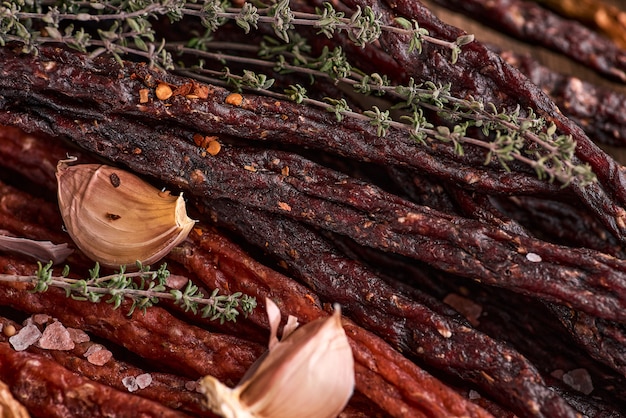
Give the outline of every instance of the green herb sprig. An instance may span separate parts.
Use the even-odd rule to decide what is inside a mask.
[[[292,11],[287,0],[247,3],[236,9],[225,0],[190,1],[178,0],[109,0],[89,3],[71,0],[53,2],[45,7],[24,1],[2,3],[0,7],[0,46],[10,41],[20,41],[26,51],[35,51],[43,43],[59,42],[94,55],[109,53],[122,64],[122,56],[138,57],[154,65],[203,81],[219,84],[223,83],[237,90],[250,89],[258,93],[325,109],[335,115],[339,122],[348,117],[367,121],[378,136],[386,136],[390,129],[403,131],[420,146],[436,141],[450,144],[457,155],[463,156],[467,145],[484,148],[486,164],[497,163],[507,171],[514,160],[531,167],[539,178],[560,182],[564,187],[574,181],[583,186],[596,180],[589,165],[574,162],[575,143],[571,136],[556,134],[556,128],[529,110],[501,111],[491,104],[472,98],[458,98],[450,94],[450,85],[437,85],[427,80],[419,83],[412,80],[406,85],[392,85],[384,75],[362,73],[353,67],[341,48],[325,48],[318,57],[310,56],[311,49],[295,29],[299,27],[314,27],[319,35],[329,37],[344,33],[356,46],[367,47],[386,32],[406,37],[408,53],[422,53],[425,42],[449,51],[450,63],[456,63],[464,47],[473,41],[473,35],[463,35],[451,41],[435,38],[414,20],[396,18],[392,25],[384,23],[381,15],[368,7],[355,9],[350,17],[326,3],[314,13]],[[353,111],[344,98],[329,97],[324,101],[308,98],[305,86],[292,85],[282,92],[275,91],[272,74],[295,73],[309,76],[312,80],[323,78],[352,87],[357,94],[384,96],[388,104],[387,108],[378,105],[362,112]],[[234,21],[246,34],[262,25],[271,25],[277,40],[266,39],[258,46],[214,42],[211,35],[229,21]],[[165,16],[173,23],[185,18],[197,19],[207,31],[183,42],[173,42],[158,38],[151,22]],[[234,73],[227,66],[220,70],[205,67],[204,62],[237,63],[246,67],[241,74]],[[197,65],[186,67],[174,61],[174,56],[197,58]],[[435,113],[444,118],[445,124],[432,124],[428,115]],[[98,30],[87,33],[82,25],[86,22],[98,23]],[[245,51],[248,56],[217,52],[223,49]]]
[[[38,262],[38,268],[34,275],[20,275],[0,274],[0,281],[30,283],[34,285],[32,292],[45,292],[51,287],[64,289],[67,297],[77,300],[97,303],[102,301],[112,304],[114,309],[118,309],[124,300],[129,300],[131,304],[128,314],[130,316],[138,309],[144,312],[162,300],[171,300],[185,311],[190,311],[210,320],[229,321],[235,322],[238,316],[242,314],[247,317],[257,305],[255,298],[239,292],[228,295],[219,295],[219,289],[214,290],[207,298],[194,283],[189,280],[183,290],[167,289],[166,282],[170,274],[165,263],[158,269],[154,271],[138,262],[136,271],[128,273],[123,265],[116,274],[100,276],[100,267],[97,263],[89,272],[89,279],[76,279],[68,278],[69,268],[67,265],[59,276],[53,276],[52,262],[45,264]]]

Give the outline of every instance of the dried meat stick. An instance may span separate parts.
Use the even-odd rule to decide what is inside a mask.
[[[541,6],[537,2],[520,0],[495,0],[491,1],[471,0],[432,0],[436,3],[448,8],[460,11],[470,17],[481,21],[486,24],[534,45],[540,45],[555,50],[587,67],[595,70],[607,77],[626,82],[626,52],[607,37],[600,34],[577,21],[565,18],[558,14]]]
[[[350,323],[346,325],[350,336],[354,342],[357,362],[361,362],[358,373],[359,387],[372,399],[379,402],[394,416],[400,416],[463,415],[487,418],[487,413],[474,406],[408,361],[374,336]],[[233,291],[241,290],[249,294],[253,291],[260,298],[269,294],[259,294],[257,288],[259,284],[253,282],[261,280],[264,287],[270,287],[283,306],[289,306],[288,313],[297,315],[303,321],[309,321],[325,314],[317,304],[311,304],[316,298],[300,286],[254,261],[222,236],[208,230],[198,235],[199,228],[192,236],[204,243],[204,252],[199,248],[192,249],[189,243],[175,252],[173,258],[183,262],[207,284],[213,287],[227,288]],[[265,317],[258,309],[251,317],[264,328],[268,327]],[[95,369],[85,362],[80,370],[93,374]],[[372,357],[376,357],[376,370],[370,370]],[[409,403],[399,402],[402,396],[409,397]],[[418,402],[411,397],[418,396]],[[416,379],[418,384],[411,384]],[[85,309],[89,309],[88,303]]]
[[[122,392],[129,392],[123,381],[125,377],[135,377],[146,373],[146,371],[127,362],[117,360],[106,348],[90,341],[85,342],[75,342],[75,348],[70,350],[60,349],[42,349],[35,344],[28,347],[27,351],[55,362],[66,369],[94,382],[111,387]],[[203,395],[193,389],[189,390],[185,386],[194,382],[175,375],[156,372],[150,372],[151,380],[149,385],[144,388],[137,389],[133,394],[158,403],[166,407],[196,416],[213,417],[206,406]],[[101,361],[95,360],[91,361],[87,360],[85,355],[94,345],[105,352],[110,356],[103,365]],[[11,325],[19,332],[21,326],[6,318],[0,317],[0,323],[5,327]],[[0,343],[9,343],[9,338],[0,332]]]
[[[323,170],[315,164],[294,155],[280,152],[227,149],[211,163],[213,170],[220,158],[228,159],[230,168],[249,164],[255,168],[255,173],[243,168],[237,177],[226,178],[226,167],[218,174],[194,171],[190,177],[189,192],[213,198],[223,197],[237,200],[246,205],[281,214],[315,226],[348,236],[361,244],[415,258],[452,273],[479,278],[486,283],[513,288],[543,298],[555,298],[599,316],[616,319],[622,315],[613,308],[623,303],[626,265],[620,261],[592,251],[557,246],[525,236],[514,235],[481,223],[441,213],[412,204],[375,187],[329,170]],[[214,181],[217,174],[221,183],[228,186],[228,193],[219,192],[216,188],[223,188]],[[284,167],[289,167],[289,176],[279,174]],[[593,308],[589,306],[589,297],[595,300]],[[543,277],[551,277],[551,282],[545,281]],[[246,176],[250,179],[250,183],[243,181]]]
[[[354,343],[359,365],[357,378],[359,382],[357,389],[364,390],[366,395],[382,404],[393,416],[453,415],[488,416],[436,380],[420,370],[375,337],[352,324],[347,324],[347,330]],[[228,288],[231,292],[242,291],[248,294],[254,293],[261,300],[270,294],[259,293],[258,288],[271,288],[272,294],[282,305],[290,308],[283,313],[295,315],[302,321],[307,322],[325,314],[316,302],[317,297],[283,276],[256,262],[224,237],[206,228],[200,233],[200,224],[191,237],[202,244],[202,248],[194,248],[189,243],[173,252],[172,258],[185,264],[204,283],[212,288]],[[250,318],[267,330],[268,325],[265,317],[259,308]],[[85,363],[80,370],[89,372],[90,377],[99,370]],[[21,191],[10,190],[17,200],[29,201]],[[376,370],[370,370],[372,356],[377,358]],[[420,394],[418,403],[410,397]],[[402,396],[409,397],[409,403],[400,400]],[[37,208],[46,207],[41,201]],[[370,405],[370,412],[376,409]]]
[[[388,257],[383,253],[374,253],[363,248],[351,245],[348,251],[380,273],[382,279],[415,300],[424,300],[419,291],[428,290],[429,294],[457,309],[476,329],[496,339],[507,343],[530,360],[537,368],[551,388],[557,389],[564,397],[576,392],[561,380],[554,379],[551,373],[565,373],[578,369],[585,369],[590,379],[580,379],[580,390],[589,390],[592,381],[594,400],[583,397],[576,400],[577,408],[582,407],[581,411],[590,411],[595,408],[606,413],[622,409],[626,398],[626,379],[590,358],[585,352],[584,343],[580,345],[572,340],[557,318],[540,302],[505,290],[468,282],[461,278],[419,268],[409,261]],[[428,306],[433,307],[432,302],[427,301]],[[618,345],[617,338],[613,344]],[[605,353],[605,358],[611,354]]]
[[[177,114],[176,119],[181,122],[188,122],[189,126],[197,125],[199,129],[221,129],[225,134],[236,133],[241,134],[241,129],[253,127],[256,131],[248,133],[253,137],[262,138],[270,136],[274,139],[287,138],[301,138],[310,130],[302,125],[313,115],[329,123],[327,115],[290,104],[271,101],[256,97],[248,98],[243,102],[247,107],[243,110],[257,109],[256,119],[248,112],[237,117],[237,107],[223,106],[227,92],[217,89],[214,97],[221,98],[216,101],[206,101],[193,104],[187,99],[175,100],[163,107],[153,103],[140,106],[138,117],[150,115],[156,118],[170,117],[173,113]],[[453,162],[434,159],[424,153],[427,158],[420,167],[428,167],[431,173],[441,176],[448,176],[449,180],[483,189],[496,190],[500,193],[528,193],[532,191],[546,193],[550,190],[547,184],[514,173],[495,176],[482,169],[457,168]],[[418,162],[422,151],[411,144],[409,149],[394,153],[395,147],[403,143],[379,138],[372,135],[365,142],[362,137],[366,129],[362,127],[352,135],[356,141],[352,143],[341,144],[340,153],[363,151],[363,147],[367,147],[367,158],[384,164],[389,163],[389,158],[398,155],[393,164],[403,164]],[[584,194],[583,198],[602,218],[613,230],[620,225],[620,210],[601,190],[594,186],[578,191]],[[85,110],[84,106],[68,108],[67,113],[87,113],[94,118],[103,117],[99,112],[115,109],[113,103],[107,104],[104,99],[114,102],[115,91],[109,79],[105,85],[110,88],[105,91],[97,90],[94,94],[102,95],[103,102],[94,103],[94,109]],[[19,123],[24,129],[31,129],[39,123],[41,130],[56,133],[50,130],[72,122],[59,121],[47,126],[40,121],[36,121],[14,111],[8,114],[0,114],[0,121],[3,115],[15,123]],[[277,112],[288,111],[298,123],[291,125],[281,118],[280,128],[263,126],[260,122],[271,123],[272,118],[267,117],[267,110]],[[322,144],[327,148],[332,149],[333,143],[321,141],[319,137],[320,133],[333,131],[328,129],[321,129],[313,124],[310,128],[315,137],[314,144]],[[74,94],[78,102],[83,102],[90,87],[86,86],[82,89],[64,91],[64,95],[70,96]],[[140,74],[145,79],[155,80],[155,75],[144,68],[137,66],[135,75]],[[51,72],[45,83],[53,83],[55,78],[66,78],[49,69],[57,67],[49,66],[39,70]],[[127,103],[126,113],[131,114],[136,111],[136,103]],[[15,67],[15,74],[27,71],[29,67]],[[70,55],[64,65],[68,65],[77,58]],[[124,78],[124,83],[140,83],[130,76],[130,81]],[[53,84],[67,87],[67,83],[58,81]],[[228,120],[236,116],[238,120],[229,125]],[[276,130],[286,128],[296,131],[282,132]],[[117,64],[105,61],[102,65],[112,66]],[[122,84],[119,88],[123,90],[131,88]],[[99,72],[96,77],[104,77],[105,72]],[[10,71],[4,79],[9,79],[8,75],[14,73]],[[356,129],[356,121],[350,129]],[[20,60],[11,60],[17,65]],[[122,101],[129,95],[122,95]],[[555,185],[551,191],[557,192]],[[82,61],[75,65],[84,65]],[[45,100],[53,100],[46,96]],[[247,122],[242,125],[241,120]],[[95,80],[90,78],[90,83]]]
[[[49,418],[58,417],[96,417],[100,416],[131,417],[154,417],[165,418],[173,417],[183,418],[189,415],[168,408],[156,402],[134,395],[117,390],[80,376],[66,369],[57,363],[43,356],[25,352],[17,352],[7,343],[1,342],[0,347],[0,379],[9,385],[13,394],[29,411],[35,417]]]
[[[607,321],[588,315],[584,313],[575,311],[562,306],[549,305],[554,313],[569,332],[574,340],[590,354],[595,359],[607,365],[626,377],[626,329],[624,324]]]
[[[3,283],[0,287],[0,304],[31,314],[44,313],[57,318],[69,327],[77,328],[119,344],[147,360],[194,380],[209,373],[224,382],[234,385],[244,374],[249,367],[264,351],[263,347],[229,335],[211,333],[180,320],[160,307],[155,306],[145,312],[136,312],[129,318],[126,314],[130,305],[124,302],[118,310],[106,303],[92,304],[67,298],[61,289],[50,289],[44,293],[34,293],[27,291],[31,286],[21,283]],[[28,275],[36,271],[36,265],[20,263],[14,258],[0,257],[0,270],[14,274]]]
[[[234,230],[251,243],[259,245],[289,266],[294,275],[304,282],[323,298],[341,303],[348,315],[360,325],[382,336],[399,350],[417,357],[435,368],[472,382],[503,405],[525,416],[577,416],[567,404],[544,385],[543,380],[531,364],[519,354],[451,317],[440,316],[426,306],[412,301],[390,287],[374,273],[353,260],[343,257],[331,245],[309,229],[286,218],[264,214],[235,204],[214,201],[209,205],[215,212],[218,220]]]
[[[619,320],[626,317],[626,310],[619,307],[625,303],[626,267],[623,263],[596,252],[552,245],[535,239],[513,235],[471,220],[461,219],[417,206],[384,192],[369,184],[348,178],[293,154],[279,151],[250,149],[243,147],[224,147],[215,158],[203,156],[195,146],[177,137],[181,132],[162,125],[156,133],[142,125],[123,124],[124,132],[119,132],[120,122],[111,118],[95,124],[77,119],[65,122],[60,114],[52,113],[58,133],[67,136],[100,155],[129,166],[137,172],[153,176],[198,196],[235,199],[263,209],[292,216],[304,222],[346,235],[361,243],[421,260],[452,273],[478,278],[487,283],[502,286],[557,302],[570,304],[576,308],[604,318]],[[290,175],[283,175],[283,167],[289,167]]]
[[[381,340],[348,320],[344,320],[344,326],[349,337],[357,365],[357,389],[371,400],[393,416],[482,416],[486,413],[470,403],[398,353]],[[269,296],[281,306],[285,314],[295,315],[304,323],[327,314],[322,309],[316,295],[306,288],[283,275],[257,262],[217,231],[209,228],[195,229],[190,236],[191,242],[174,251],[170,257],[184,265],[202,279],[208,287],[226,287],[233,291],[240,291],[252,294],[260,301]],[[266,327],[266,319],[257,310],[248,319]],[[371,363],[374,358],[376,363],[374,368]]]
[[[498,109],[531,108],[549,122],[554,122],[560,133],[572,136],[577,144],[575,162],[589,163],[600,182],[583,188],[575,184],[570,187],[578,196],[603,222],[622,241],[626,235],[626,174],[621,166],[591,141],[577,124],[562,115],[552,100],[540,89],[518,71],[504,62],[501,57],[477,41],[464,46],[456,64],[450,64],[449,52],[437,46],[425,45],[423,52],[408,54],[407,39],[392,33],[383,33],[379,40],[381,46],[393,59],[382,62],[388,67],[371,69],[378,66],[379,62],[370,62],[368,53],[361,48],[355,48],[338,36],[335,40],[354,53],[364,57],[359,63],[365,70],[378,71],[389,74],[397,83],[412,77],[419,81],[430,81],[443,84],[451,83],[451,94],[460,97],[478,97],[486,103],[494,103]],[[377,0],[345,0],[340,3],[349,9],[371,7],[376,13],[380,13],[384,22],[393,26],[395,17],[401,16],[410,20],[414,19],[434,37],[454,41],[457,37],[465,34],[461,29],[442,23],[431,11],[418,1],[402,0],[382,2]],[[320,1],[308,2],[306,7],[321,6]]]
[[[10,105],[8,99],[4,109],[16,110],[22,100],[29,107],[36,103],[65,108],[65,113],[99,120],[112,113],[125,115],[135,121],[158,122],[165,120],[208,135],[220,135],[320,148],[360,160],[364,159],[384,165],[414,166],[434,175],[448,177],[469,187],[493,190],[498,193],[559,193],[559,187],[536,179],[533,173],[508,173],[501,170],[484,169],[482,157],[473,167],[448,159],[440,160],[405,136],[391,131],[386,138],[377,137],[365,122],[347,120],[340,124],[327,112],[259,96],[249,96],[238,106],[225,103],[230,91],[209,85],[209,96],[203,100],[189,100],[180,96],[173,97],[166,103],[154,100],[138,106],[139,89],[153,89],[159,79],[175,84],[184,84],[190,80],[161,73],[129,62],[122,70],[114,60],[99,59],[91,65],[86,65],[89,59],[78,54],[61,50],[42,48],[40,58],[14,55],[4,48],[0,52],[0,58],[11,64],[6,66],[0,86],[8,89],[2,93],[14,100]],[[42,121],[29,120],[27,115],[21,118],[18,114],[2,114],[0,120],[32,132],[39,125],[40,131],[53,133],[54,126],[48,126]],[[22,80],[14,75],[30,73],[48,73],[45,81],[33,75],[29,90],[24,90]],[[76,71],[91,75],[79,78],[71,85],[65,82],[68,76]],[[48,91],[56,90],[58,94],[40,94],[41,89]],[[19,83],[22,92],[14,87]],[[50,66],[50,61],[59,63]],[[331,135],[335,131],[342,135]]]
[[[535,237],[551,242],[572,247],[582,247],[592,249],[622,259],[626,258],[626,253],[620,242],[591,214],[583,207],[574,207],[571,203],[545,199],[539,199],[529,196],[512,196],[492,199],[495,205],[505,214],[513,218],[533,232]]]
[[[106,367],[100,366],[96,366],[79,358],[68,358],[66,352],[59,351],[48,353],[58,362],[71,369],[89,378],[119,389],[125,390],[121,380],[123,376],[127,375],[131,376],[143,373],[141,370],[135,369],[130,365],[126,364],[121,364],[113,360],[106,363]],[[226,275],[217,269],[217,265],[223,266],[227,265],[227,255],[222,253],[223,257],[215,260],[199,269],[198,273],[202,274],[202,281],[209,284],[215,289],[217,285],[221,288],[235,288],[242,280],[244,274],[253,275],[258,275],[260,270],[271,271],[255,262],[253,270],[246,272],[239,270],[234,274]],[[194,396],[187,393],[180,392],[178,399],[171,399],[176,396],[175,387],[183,386],[189,379],[181,382],[182,378],[178,378],[162,374],[155,374],[154,379],[164,379],[168,389],[168,393],[164,396],[159,390],[162,386],[156,387],[152,385],[148,388],[148,392],[153,391],[157,391],[151,396],[157,398],[161,403],[166,403],[172,407],[180,407],[183,402],[181,399],[187,396],[184,407],[185,409],[192,408],[190,412],[196,415],[202,410],[206,416],[206,410],[203,409],[201,403],[198,399],[199,395]],[[424,378],[425,382],[434,382],[429,385],[439,396],[436,405],[433,409],[436,414],[448,415],[449,413],[456,414],[461,414],[460,410],[465,404],[466,406],[463,413],[468,412],[470,416],[483,417],[487,417],[489,414],[481,414],[479,409],[473,412],[473,406],[450,390],[449,391],[451,399],[445,398],[441,393],[446,391],[435,379]],[[21,191],[5,186],[0,183],[0,195],[10,196],[12,202],[16,202],[17,205],[0,206],[1,209],[7,212],[5,216],[0,219],[9,218],[14,218],[17,216],[24,217],[24,212],[18,212],[21,207],[20,202],[25,203],[32,202],[32,197]],[[378,410],[377,406],[367,401],[361,394],[356,394],[350,404],[359,403],[357,407],[351,405],[344,410],[342,414],[347,418],[365,416],[362,411],[369,411],[369,413],[374,413]],[[50,212],[51,203],[40,200],[36,206],[37,207],[25,212],[31,213],[36,219],[28,219],[31,217],[26,216],[27,219],[12,219],[12,224],[18,224],[20,229],[32,230],[32,224],[21,227],[24,221],[32,221],[38,219],[36,211]],[[396,412],[394,416],[404,416],[408,413],[415,414],[414,416],[420,416],[411,408],[407,408],[404,404],[397,402],[398,398],[385,401],[391,410]],[[360,380],[366,388],[379,388],[382,392],[387,382],[375,373],[374,376],[369,376]],[[231,255],[231,259],[237,259],[237,263],[241,263],[246,259],[248,264],[252,261],[242,250],[237,250],[235,255]],[[396,363],[400,359],[404,373],[403,377],[408,376],[408,372],[413,366],[400,355],[396,355]],[[266,331],[270,328],[263,313],[257,313],[258,321],[262,326],[260,328]],[[248,336],[246,331],[250,328],[242,326],[242,322],[238,321],[237,327],[229,327],[234,330],[240,335],[244,334]],[[212,244],[222,247],[224,245],[232,250],[232,243],[229,247],[227,240],[219,235],[219,239]],[[229,282],[209,281],[208,277],[230,278],[230,287]],[[188,314],[190,323],[206,322],[194,315]],[[39,228],[43,233],[38,233],[37,238],[42,239],[47,239],[45,232],[45,228]],[[350,329],[359,338],[364,330],[354,330],[353,324]],[[409,379],[405,379],[397,385],[406,388],[410,381]],[[290,313],[295,313],[294,309],[298,298],[292,298],[294,308],[290,308]],[[442,411],[439,404],[449,404],[448,410]],[[283,290],[286,287],[290,289],[297,288],[299,286],[290,285],[286,286],[282,285]],[[194,257],[201,257],[199,249]],[[141,394],[151,398],[150,393],[146,394],[143,392]],[[211,253],[211,259],[216,254],[216,250]],[[420,402],[420,408],[424,408],[424,402]],[[274,290],[277,291],[278,286],[274,283]],[[86,349],[83,347],[79,354],[82,354]],[[326,314],[318,309],[318,314]],[[216,326],[209,321],[208,326]],[[218,326],[217,328],[229,328],[222,326]],[[358,407],[365,409],[359,411]],[[306,294],[310,297],[313,298],[310,294]],[[75,268],[76,263],[72,263]],[[90,308],[86,305],[85,309]],[[392,352],[391,348],[387,351]],[[380,362],[384,361],[381,357]],[[379,412],[384,413],[381,409]],[[369,375],[365,372],[365,376]],[[410,412],[402,412],[405,410]]]
[[[395,416],[419,416],[424,410],[429,415],[460,415],[483,416],[484,412],[477,409],[402,357],[372,335],[350,323],[348,329],[357,354],[357,360],[363,362],[358,374],[359,386],[372,399],[382,403]],[[254,292],[260,301],[268,294],[259,293],[259,288],[271,288],[272,294],[284,305],[289,306],[289,314],[296,315],[300,320],[308,322],[322,315],[326,315],[319,307],[317,297],[287,278],[256,262],[224,237],[209,229],[201,230],[199,226],[190,236],[203,247],[195,248],[188,244],[174,251],[172,258],[186,265],[205,284],[211,288],[227,288],[231,291],[242,291],[248,294]],[[258,310],[249,317],[264,328],[268,327],[265,316]],[[367,370],[373,356],[378,358],[376,371]],[[13,190],[16,198],[26,201],[22,193]],[[408,404],[400,401],[398,396],[408,397]],[[417,402],[412,397],[421,392]],[[426,386],[431,394],[423,393]],[[395,388],[389,385],[393,381]]]
[[[556,72],[542,65],[529,54],[524,55],[509,51],[501,51],[500,55],[506,62],[518,69],[543,90],[551,97],[567,117],[579,124],[592,139],[598,143],[616,146],[622,146],[626,144],[626,97],[619,92],[590,83],[581,79]]]

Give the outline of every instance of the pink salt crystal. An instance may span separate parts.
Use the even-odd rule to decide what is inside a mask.
[[[86,356],[88,361],[93,364],[98,366],[102,366],[108,362],[112,357],[112,353],[108,350],[102,348],[102,349],[96,351]]]
[[[149,386],[152,382],[152,376],[148,373],[138,375],[135,379],[135,380],[139,388],[139,389],[143,389]]]
[[[56,321],[46,327],[38,343],[40,348],[52,350],[72,350],[75,346],[68,331],[62,323]]]
[[[85,357],[87,357],[99,351],[104,349],[105,347],[99,344],[95,344],[95,343],[90,345],[83,355]]]
[[[10,343],[16,351],[21,351],[25,350],[30,346],[39,340],[42,335],[41,331],[32,323],[25,326],[16,334],[9,338]]]
[[[139,389],[139,386],[137,385],[135,377],[131,376],[127,376],[122,379],[122,383],[126,388],[129,392],[133,392]]]
[[[51,319],[52,319],[51,316],[50,316],[46,314],[36,314],[32,316],[32,320],[35,324],[42,325],[46,323]]]
[[[185,384],[185,388],[190,391],[196,391],[196,390],[198,386],[198,382],[196,381],[187,381]]]
[[[82,330],[74,328],[67,328],[71,338],[74,343],[82,343],[90,341],[90,338],[88,334]]]
[[[189,280],[187,277],[179,275],[169,275],[166,279],[165,283],[168,288],[180,290],[181,289],[187,284]]]
[[[578,369],[574,369],[564,374],[562,379],[564,383],[565,383],[574,389],[588,396],[594,390],[592,379],[588,371],[582,367]]]

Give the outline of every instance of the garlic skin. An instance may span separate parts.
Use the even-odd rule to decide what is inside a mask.
[[[331,317],[318,319],[296,329],[291,316],[283,332],[283,338],[279,342],[276,336],[280,320],[280,313],[278,308],[269,298],[266,302],[271,327],[270,348],[249,371],[235,388],[229,388],[211,376],[204,377],[200,382],[200,389],[207,397],[208,405],[213,412],[225,418],[334,418],[344,409],[353,392],[355,383],[353,355],[346,335],[341,323],[341,313],[338,305]]]
[[[61,214],[67,230],[74,242],[86,256],[106,267],[117,268],[123,265],[134,266],[137,261],[147,265],[157,262],[188,236],[196,221],[187,216],[184,199],[180,196],[175,197],[161,191],[129,172],[110,166],[95,164],[68,165],[73,159],[60,161],[57,167],[58,197]]]
[[[4,231],[0,231],[0,251],[4,251],[24,255],[45,263],[51,260],[55,264],[62,263],[74,251],[65,243],[59,244],[55,244],[49,241],[40,241],[19,237],[4,235]]]

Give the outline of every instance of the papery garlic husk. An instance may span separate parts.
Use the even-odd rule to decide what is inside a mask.
[[[134,266],[138,261],[145,265],[153,264],[169,253],[173,247],[179,244],[187,237],[196,222],[188,217],[182,195],[176,197],[161,191],[133,174],[111,166],[96,164],[67,165],[73,160],[59,161],[57,169],[59,207],[67,230],[74,242],[86,256],[104,266],[116,268],[123,265]]]
[[[271,301],[267,299],[267,309],[271,327],[270,349],[251,369],[240,383],[233,390],[209,375],[200,380],[200,390],[206,394],[208,404],[214,413],[226,418],[334,418],[344,409],[353,392],[355,383],[353,355],[346,335],[341,323],[341,313],[338,305],[331,317],[318,319],[292,331],[286,327],[281,341],[277,340],[276,335],[280,319],[280,313],[277,306]]]
[[[15,399],[10,390],[8,386],[2,381],[0,381],[0,417],[5,418],[30,418],[29,414],[24,406]]]
[[[3,235],[3,231],[0,231],[0,251],[5,251],[23,255],[33,258],[44,263],[51,261],[55,264],[61,263],[74,251],[65,243],[59,244],[55,244],[49,241],[41,241],[18,237]]]

